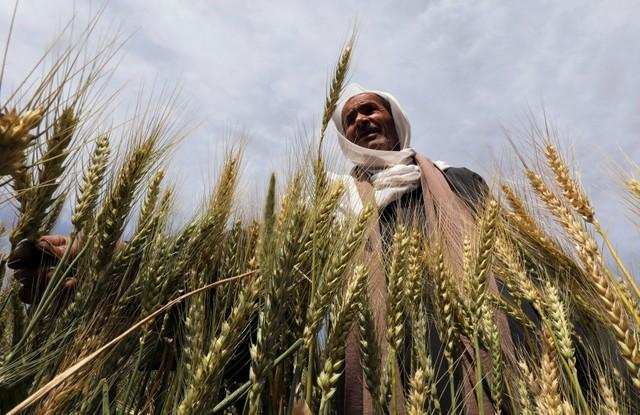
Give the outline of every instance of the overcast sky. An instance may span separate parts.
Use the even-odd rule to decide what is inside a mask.
[[[180,83],[196,118],[203,121],[202,127],[180,146],[173,159],[172,175],[184,186],[179,203],[184,211],[192,207],[197,196],[208,182],[229,131],[247,132],[245,179],[263,188],[268,173],[285,165],[294,139],[318,124],[326,85],[339,50],[355,19],[360,23],[351,79],[367,87],[391,91],[402,103],[412,123],[414,148],[434,158],[469,167],[490,178],[507,145],[502,128],[520,128],[530,112],[541,116],[543,106],[561,132],[563,145],[575,153],[584,182],[600,214],[636,270],[638,257],[637,229],[630,227],[613,182],[606,158],[623,161],[625,155],[640,162],[640,24],[640,2],[634,1],[399,1],[172,1],[112,0],[106,4],[103,22],[132,36],[123,48],[114,83]],[[7,86],[14,85],[75,11],[82,17],[94,11],[101,3],[54,0],[23,0],[20,5],[8,61]],[[0,2],[0,29],[8,26],[12,1]],[[124,103],[133,98],[134,86],[124,92]]]

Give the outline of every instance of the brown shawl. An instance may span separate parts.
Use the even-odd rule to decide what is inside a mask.
[[[417,154],[415,159],[422,172],[421,183],[426,221],[426,236],[440,238],[446,256],[452,269],[460,276],[462,268],[463,237],[473,232],[475,222],[472,214],[464,203],[452,190],[442,172],[427,158]],[[369,230],[368,241],[365,247],[364,260],[370,271],[369,290],[373,316],[382,347],[384,361],[386,357],[386,349],[384,340],[387,291],[382,256],[382,247],[379,223],[374,220]],[[344,382],[345,380],[343,413],[373,415],[373,406],[364,381],[360,358],[357,330],[353,329],[350,333],[346,344]],[[478,410],[473,388],[475,383],[473,346],[468,339],[462,338],[463,354],[461,362],[464,390],[464,400],[467,414],[477,414]],[[495,312],[495,320],[501,335],[503,349],[508,356],[513,356],[513,345],[506,317],[502,312]],[[362,201],[371,200],[373,191],[371,184],[362,178],[356,178],[356,182]],[[490,397],[485,392],[484,413],[488,415],[495,413]],[[487,353],[483,353],[482,360],[485,374],[490,372],[491,359]],[[488,289],[495,293],[499,292],[494,278],[489,276]]]

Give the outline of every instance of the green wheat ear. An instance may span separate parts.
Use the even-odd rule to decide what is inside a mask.
[[[71,143],[78,121],[73,108],[69,107],[64,109],[60,115],[55,121],[51,132],[46,143],[46,149],[39,162],[38,169],[37,182],[34,186],[27,190],[21,203],[21,217],[11,236],[12,245],[25,238],[35,239],[40,236],[39,232],[51,208],[57,200],[53,196],[60,185],[61,178],[66,168],[65,164],[68,154],[68,149]]]
[[[318,160],[321,160],[322,146],[324,140],[327,127],[332,116],[336,109],[339,99],[344,87],[344,84],[348,74],[354,45],[356,32],[354,31],[351,36],[342,49],[336,66],[333,75],[325,100],[322,119],[321,123],[320,134],[318,149]]]
[[[88,167],[83,176],[82,181],[79,187],[76,205],[71,219],[75,233],[81,232],[85,227],[89,219],[94,213],[95,209],[101,190],[109,158],[110,149],[109,146],[109,136],[103,135],[97,139],[94,151],[91,157]]]
[[[273,172],[270,177],[265,205],[264,210],[264,215],[263,219],[264,223],[264,235],[271,235],[273,231],[273,228],[275,220],[276,187],[276,176]]]

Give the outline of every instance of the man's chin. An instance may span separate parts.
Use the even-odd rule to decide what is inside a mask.
[[[373,139],[363,143],[359,143],[360,146],[370,149],[377,150],[387,151],[392,150],[389,145],[388,140],[384,137],[377,137]]]

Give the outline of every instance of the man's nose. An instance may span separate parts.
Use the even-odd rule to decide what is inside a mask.
[[[369,122],[369,118],[368,116],[364,114],[358,113],[355,120],[356,126],[360,126],[364,124]]]

